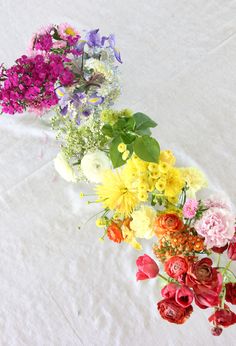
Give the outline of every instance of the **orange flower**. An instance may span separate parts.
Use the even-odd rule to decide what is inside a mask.
[[[168,232],[175,232],[179,231],[183,229],[183,223],[179,217],[174,213],[168,213],[166,214],[162,214],[157,217],[155,221],[154,230],[157,236],[160,237],[164,235]]]
[[[118,225],[114,222],[113,221],[109,227],[108,227],[107,231],[107,235],[109,239],[117,243],[119,243],[124,240],[123,237],[122,232]]]

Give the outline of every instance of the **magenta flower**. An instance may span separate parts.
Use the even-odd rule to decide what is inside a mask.
[[[198,209],[198,201],[194,199],[187,199],[187,200],[184,205],[183,209],[183,213],[184,217],[188,219],[193,219],[191,218],[195,217],[196,213]]]

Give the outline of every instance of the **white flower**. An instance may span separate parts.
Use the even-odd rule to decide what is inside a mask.
[[[64,154],[62,151],[58,153],[58,154],[54,160],[54,165],[56,170],[60,175],[63,178],[67,181],[70,182],[75,182],[77,181],[75,172],[66,159]]]
[[[143,206],[138,210],[134,211],[131,216],[132,220],[130,224],[130,228],[135,232],[135,237],[140,238],[144,238],[149,239],[153,237],[154,235],[154,223],[156,215],[156,213],[153,208],[147,206]]]
[[[102,174],[106,169],[110,169],[111,167],[110,161],[105,153],[101,151],[97,150],[98,151],[88,153],[85,155],[81,161],[81,169],[85,177],[92,183],[100,183],[102,179]]]

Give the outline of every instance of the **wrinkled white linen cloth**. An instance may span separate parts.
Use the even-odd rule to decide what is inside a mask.
[[[58,151],[58,145],[49,126],[49,116],[40,119],[32,115],[0,116],[0,346],[128,346],[157,345],[162,346],[235,345],[236,327],[226,328],[220,338],[212,337],[207,319],[212,311],[196,309],[187,323],[182,326],[172,325],[161,319],[156,310],[156,303],[160,296],[157,280],[135,283],[135,259],[139,254],[126,244],[118,246],[108,241],[102,244],[97,240],[101,234],[92,221],[85,223],[100,207],[88,206],[79,196],[80,191],[89,191],[90,186],[70,184],[60,178],[54,170],[53,159]],[[17,57],[25,52],[32,33],[42,26],[51,23],[69,22],[81,29],[100,28],[103,34],[115,33],[124,63],[121,67],[122,75],[123,93],[118,106],[146,112],[160,124],[154,132],[163,148],[175,150],[179,165],[194,165],[204,170],[210,182],[209,192],[224,191],[232,203],[236,203],[235,163],[236,151],[235,137],[236,121],[236,0],[151,0],[147,1],[117,0],[64,1],[60,0],[0,0],[0,60],[10,65]],[[151,255],[151,241],[144,243],[144,252]]]

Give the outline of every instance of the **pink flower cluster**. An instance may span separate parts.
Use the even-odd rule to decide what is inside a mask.
[[[54,86],[57,81],[59,81],[61,85],[66,86],[72,84],[75,75],[64,65],[66,58],[59,55],[51,54],[46,56],[42,55],[37,55],[32,57],[28,57],[24,55],[20,58],[16,60],[16,64],[8,69],[2,68],[0,72],[0,104],[2,107],[2,112],[10,114],[21,113],[26,109],[43,111],[58,103],[58,99],[56,95]]]

